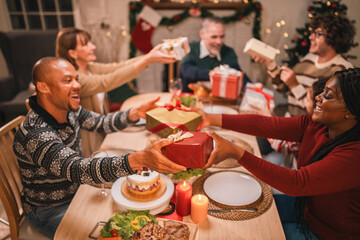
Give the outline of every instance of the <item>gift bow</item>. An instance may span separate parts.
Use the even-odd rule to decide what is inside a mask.
[[[271,95],[264,92],[263,91],[263,87],[256,87],[246,86],[246,89],[252,90],[262,94],[265,98],[266,99],[268,108],[270,109],[270,106],[271,100],[274,100],[274,97]]]
[[[168,136],[168,139],[172,138],[173,140],[173,142],[178,142],[183,140],[187,138],[190,138],[195,135],[191,134],[193,133],[187,132],[185,134],[181,135],[182,133],[182,131],[180,131],[176,133]]]
[[[217,74],[221,75],[219,90],[219,96],[224,97],[226,97],[226,89],[227,79],[229,75],[234,76],[241,76],[241,72],[235,69],[229,67],[229,65],[220,65],[216,73]]]
[[[182,108],[181,105],[181,100],[176,100],[175,105],[175,106],[169,103],[165,103],[163,107],[164,107],[169,111],[173,111],[171,110],[176,109],[184,111],[190,111],[186,108]]]

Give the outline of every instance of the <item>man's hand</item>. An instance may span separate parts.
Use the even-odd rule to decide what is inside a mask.
[[[174,139],[162,139],[158,141],[145,148],[144,150],[133,153],[128,156],[128,160],[131,168],[134,170],[138,169],[142,167],[147,167],[158,172],[163,173],[175,173],[181,171],[185,171],[186,167],[177,164],[173,162],[166,157],[162,153],[162,148],[172,143]]]
[[[251,55],[253,56],[251,56],[254,61],[266,66],[266,67],[270,66],[273,61],[261,56]]]
[[[231,142],[223,138],[215,133],[209,132],[205,132],[211,137],[212,137],[215,142],[215,147],[212,152],[209,158],[207,163],[204,167],[204,168],[208,168],[212,166],[213,164],[217,164],[229,158],[240,159],[241,159],[245,151]]]
[[[280,79],[291,89],[292,89],[299,85],[298,81],[297,81],[295,72],[291,69],[285,66],[282,66],[281,68]]]
[[[137,107],[132,108],[129,113],[129,119],[132,121],[136,121],[140,118],[146,118],[146,112],[151,110],[157,107],[156,102],[158,102],[160,98],[160,96],[158,96],[158,97]]]

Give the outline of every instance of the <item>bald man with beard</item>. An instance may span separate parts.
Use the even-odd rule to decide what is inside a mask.
[[[18,160],[23,185],[22,200],[26,217],[48,237],[53,238],[57,228],[80,184],[95,184],[113,182],[121,177],[134,174],[136,169],[146,167],[159,172],[169,172],[173,173],[187,169],[185,167],[175,164],[161,154],[161,148],[171,143],[172,140],[164,139],[157,142],[140,151],[121,156],[94,158],[83,158],[81,152],[80,128],[105,134],[118,131],[136,123],[140,117],[144,118],[147,111],[155,108],[159,97],[137,107],[121,112],[110,113],[106,115],[102,115],[86,110],[80,106],[80,92],[81,86],[78,82],[78,76],[74,67],[67,61],[61,58],[47,57],[38,61],[33,67],[33,82],[36,87],[37,96],[32,96],[29,100],[31,110],[17,131],[14,139],[13,148]]]

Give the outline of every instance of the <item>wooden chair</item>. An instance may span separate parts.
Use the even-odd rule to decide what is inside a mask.
[[[31,108],[29,104],[29,99],[26,99],[25,102],[26,107],[29,112],[31,109]]]
[[[44,236],[36,229],[31,227],[30,223],[24,218],[21,200],[21,192],[22,188],[21,179],[17,159],[12,149],[12,145],[15,133],[21,123],[25,117],[23,116],[19,116],[2,127],[0,129],[0,178],[0,197],[6,212],[7,217],[7,221],[3,219],[1,222],[7,224],[10,229],[10,236],[12,240],[23,239],[49,239]]]

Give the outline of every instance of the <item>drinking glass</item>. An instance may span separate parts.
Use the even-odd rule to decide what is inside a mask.
[[[169,91],[171,94],[171,99],[175,98],[176,97],[180,97],[181,94],[183,89],[181,78],[172,78],[174,79],[170,79],[169,84]]]
[[[92,153],[91,158],[108,157],[108,153],[105,151],[96,151]],[[108,196],[108,194],[105,189],[105,185],[106,184],[103,183],[99,184],[99,185],[101,189],[99,195],[100,197],[104,198]]]

